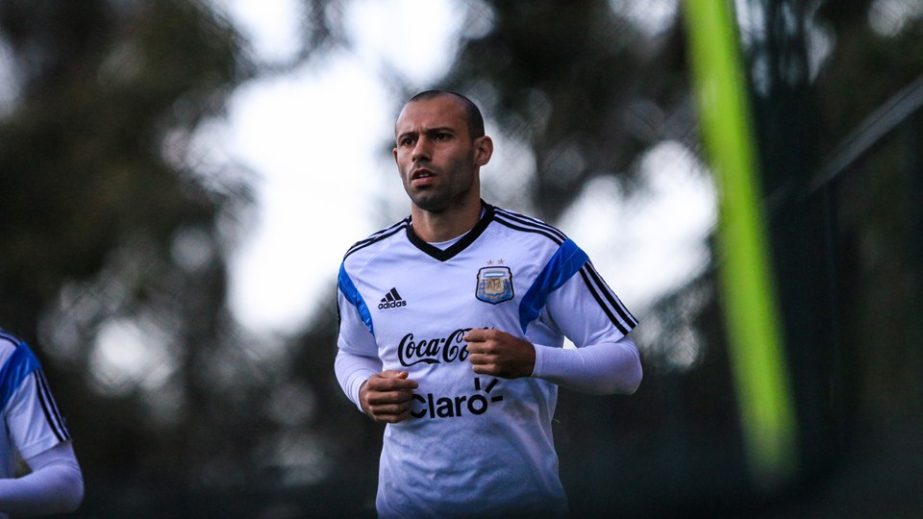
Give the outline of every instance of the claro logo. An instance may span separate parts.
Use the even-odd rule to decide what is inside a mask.
[[[399,361],[403,366],[411,366],[421,363],[429,364],[448,363],[456,361],[463,361],[468,357],[467,344],[462,338],[470,328],[456,329],[447,336],[428,339],[424,338],[416,339],[412,333],[406,334],[400,341],[397,352]]]
[[[474,383],[475,393],[467,395],[458,395],[453,397],[443,396],[436,396],[431,393],[425,395],[413,394],[413,399],[424,406],[411,411],[411,415],[416,418],[428,417],[429,419],[450,418],[460,417],[467,414],[474,415],[480,415],[486,412],[490,404],[502,401],[504,396],[498,394],[490,396],[491,391],[495,389],[500,380],[494,378],[483,389],[482,395],[481,381],[479,377],[474,377]]]

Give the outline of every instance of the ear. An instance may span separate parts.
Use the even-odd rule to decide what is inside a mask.
[[[392,155],[396,164],[398,163],[397,152],[397,147],[393,147],[395,148],[392,148]]]
[[[489,161],[493,152],[493,146],[492,139],[488,136],[485,135],[476,139],[474,143],[475,151],[475,162],[477,166],[485,166]]]

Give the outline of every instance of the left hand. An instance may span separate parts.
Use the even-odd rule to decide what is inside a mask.
[[[468,359],[471,363],[475,373],[490,375],[506,378],[514,378],[530,376],[534,370],[535,358],[534,346],[530,343],[507,333],[496,329],[475,328],[470,330],[463,338],[467,343]]]

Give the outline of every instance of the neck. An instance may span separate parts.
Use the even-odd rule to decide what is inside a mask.
[[[472,229],[480,219],[481,209],[481,203],[479,198],[472,201],[467,201],[437,213],[424,210],[414,205],[410,206],[414,233],[422,240],[428,242],[439,242],[446,241],[461,235]]]

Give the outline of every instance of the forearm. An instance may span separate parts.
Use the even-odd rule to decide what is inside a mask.
[[[382,370],[382,365],[379,359],[352,354],[340,349],[337,354],[335,361],[335,373],[341,388],[346,396],[362,411],[359,395],[361,385],[371,376]]]
[[[81,503],[84,491],[82,474],[71,445],[68,441],[27,460],[32,469],[31,473],[20,478],[10,479],[0,479],[0,511],[16,515],[60,514],[74,511]]]
[[[535,345],[535,365],[532,376],[545,379],[566,388],[581,392],[593,394],[633,393],[639,385],[642,377],[642,369],[637,348],[630,337],[626,336],[614,343],[600,343],[576,349],[555,348]]]

